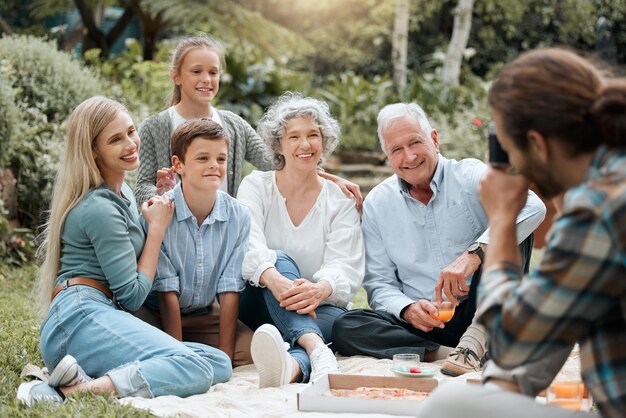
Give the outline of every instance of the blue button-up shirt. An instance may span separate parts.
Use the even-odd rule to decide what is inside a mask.
[[[202,313],[207,311],[217,294],[225,292],[241,292],[245,287],[241,269],[244,256],[247,250],[251,221],[247,208],[242,204],[222,191],[218,191],[213,209],[200,226],[186,204],[182,191],[182,183],[178,183],[168,195],[175,203],[175,213],[165,234],[160,253],[154,286],[146,302],[151,309],[158,309],[157,292],[174,291],[178,293],[180,306],[182,314]]]
[[[366,272],[364,283],[370,306],[374,309],[390,312],[400,319],[401,310],[416,300],[432,298],[435,285],[441,271],[452,263],[474,242],[488,243],[488,219],[480,203],[478,191],[479,182],[489,167],[477,159],[449,160],[440,155],[438,163],[430,184],[433,194],[427,206],[410,195],[408,185],[395,174],[374,188],[366,198],[363,211],[363,229],[366,251]],[[518,242],[522,241],[532,233],[545,217],[545,206],[535,194],[529,191],[527,203],[518,218]]]

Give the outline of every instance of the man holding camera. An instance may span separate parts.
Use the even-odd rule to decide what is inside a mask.
[[[488,245],[487,217],[479,201],[478,186],[488,167],[477,159],[449,160],[440,155],[437,131],[432,128],[423,110],[416,104],[397,103],[383,107],[378,116],[378,134],[381,145],[390,162],[395,174],[372,190],[363,205],[363,230],[366,248],[366,272],[364,284],[372,310],[356,310],[345,313],[336,320],[333,330],[334,348],[343,355],[368,355],[380,358],[389,358],[398,353],[418,353],[426,362],[446,358],[442,372],[453,375],[479,370],[485,354],[485,332],[479,327],[472,325],[476,304],[476,290],[480,277],[484,246]],[[534,193],[528,191],[528,200],[517,221],[517,242],[522,243],[522,256],[527,268],[532,248],[532,233],[544,218],[546,208]],[[439,302],[445,296],[456,305],[454,316],[447,324],[438,319],[438,310],[433,302]]]

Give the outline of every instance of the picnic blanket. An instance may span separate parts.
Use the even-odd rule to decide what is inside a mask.
[[[344,418],[364,416],[360,414],[301,412],[297,410],[297,394],[306,384],[292,384],[277,388],[258,389],[258,375],[254,365],[236,367],[231,379],[226,383],[214,385],[207,393],[186,398],[171,396],[164,396],[152,399],[138,398],[124,398],[119,401],[131,404],[138,408],[147,409],[157,416],[200,417],[247,417],[296,417],[325,418],[330,416]],[[345,374],[378,375],[391,376],[392,361],[361,356],[347,357],[338,356],[339,369]],[[580,365],[577,349],[575,349],[561,371],[562,375],[573,376],[579,375]],[[480,379],[480,373],[472,373],[452,378],[439,373],[436,377],[441,383],[448,380],[463,381],[469,378]],[[368,414],[367,418],[389,418],[398,416],[374,414]],[[432,363],[428,363],[428,367],[441,368],[443,360]]]

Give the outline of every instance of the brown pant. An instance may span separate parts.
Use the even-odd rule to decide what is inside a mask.
[[[219,344],[219,331],[220,309],[218,302],[214,302],[209,313],[201,315],[181,315],[183,341],[195,342],[202,343],[217,348]],[[248,364],[252,364],[250,349],[253,332],[239,320],[237,323],[236,338],[233,365],[235,367]],[[163,328],[160,312],[152,310],[143,305],[134,315],[146,322],[162,330]]]

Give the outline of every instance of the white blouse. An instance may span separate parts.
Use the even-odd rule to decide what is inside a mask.
[[[314,205],[299,226],[294,226],[288,213],[285,199],[277,188],[275,171],[264,172],[254,171],[244,178],[240,185],[237,198],[249,208],[252,218],[252,224],[249,247],[243,262],[243,277],[258,287],[260,275],[267,269],[274,266],[276,259],[275,250],[282,250],[292,258],[299,267],[302,277],[314,282],[325,279],[331,286],[333,291],[326,303],[342,307],[346,307],[361,285],[364,274],[364,247],[359,217],[353,200],[346,197],[337,185],[323,178],[322,189]]]

